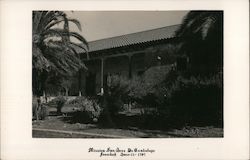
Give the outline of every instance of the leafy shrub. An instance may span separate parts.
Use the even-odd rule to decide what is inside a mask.
[[[42,120],[46,119],[46,118],[48,115],[48,107],[44,104],[42,104],[39,112],[39,118]]]
[[[57,114],[61,114],[62,112],[62,108],[66,102],[67,101],[63,96],[59,96],[57,97],[48,103],[51,104],[56,104],[57,110]]]
[[[32,100],[32,119],[38,119],[38,116],[37,111],[39,106],[39,102],[37,98],[38,97],[33,97]]]
[[[136,100],[143,101],[148,101],[150,97],[154,96],[158,91],[158,87],[161,82],[163,82],[166,77],[166,76],[170,70],[170,67],[168,66],[156,66],[158,67],[153,67],[148,69],[141,77],[136,77],[130,80],[129,92],[129,96]],[[145,104],[149,104],[148,102]]]
[[[165,97],[168,103],[170,115],[171,120],[174,125],[176,121],[181,124],[207,125],[222,125],[223,117],[223,97],[222,78],[218,75],[213,75],[215,76],[207,77],[192,76],[187,78],[180,76],[172,83],[168,89],[168,95]]]
[[[36,97],[33,97],[32,104],[32,115],[33,119],[39,120],[43,120],[47,117],[48,113],[48,109],[46,105],[41,103],[40,99]]]
[[[102,113],[101,111],[100,117],[98,123],[99,121],[99,125],[101,125],[103,127],[113,127],[115,126],[114,119],[113,121],[114,115],[115,113],[113,112],[111,117],[111,111],[110,111],[112,107],[109,106],[109,103],[111,102],[108,102],[106,93],[103,97],[102,95],[100,102],[101,100],[102,109]],[[117,107],[119,107],[118,105]]]
[[[134,101],[140,104],[142,104],[146,107],[156,107],[158,104],[156,100],[158,96],[159,88],[161,87],[161,83],[165,80],[166,76],[170,70],[170,66],[156,66],[158,67],[153,67],[148,69],[142,76],[135,76],[131,79],[126,78],[121,76],[116,76],[118,75],[111,76],[111,83],[109,87],[108,86],[108,90],[110,97],[110,101],[116,100],[116,102],[112,102],[113,104],[115,103],[119,104],[126,103],[130,101]],[[117,111],[119,109],[118,105],[117,107]]]
[[[141,116],[141,122],[142,126],[155,127],[175,127],[182,126],[186,124],[201,125],[222,125],[223,121],[223,88],[222,75],[217,74],[206,76],[201,76],[193,75],[189,73],[179,72],[170,69],[169,66],[163,66],[149,69],[140,77],[134,77],[131,79],[127,79],[123,77],[116,76],[112,79],[108,94],[106,98],[109,114],[114,115],[121,109],[122,103],[129,101],[135,101],[138,105],[144,108],[155,108],[155,112],[143,113]]]
[[[103,106],[110,115],[110,116],[114,116],[116,114],[121,110],[122,110],[124,103],[128,102],[129,101],[128,96],[129,79],[123,76],[113,75],[111,76],[110,77],[110,81],[108,85],[107,86],[103,101]]]
[[[77,112],[73,115],[75,120],[79,121],[80,122],[85,122],[83,123],[89,122],[87,123],[98,121],[100,115],[102,110],[98,103],[96,99],[92,99],[84,97],[77,97],[77,98],[70,101],[69,100],[69,104],[70,104],[77,108]]]
[[[130,88],[128,88],[130,84],[129,84],[130,82],[128,78],[123,76],[116,75],[112,75],[111,77],[110,75],[110,81],[108,85],[107,86],[106,91],[107,89],[106,96],[107,96],[111,98],[111,97],[115,96],[116,99],[122,99],[124,101],[128,100],[127,99],[128,91],[129,91],[128,89]]]
[[[148,108],[155,108],[159,105],[157,99],[159,89],[158,88],[160,83],[164,81],[165,77],[170,70],[170,66],[159,66],[148,69],[142,76],[134,76],[133,78],[129,79],[123,76],[113,75],[110,77],[104,97],[103,105],[104,111],[103,109],[102,117],[103,121],[105,121],[104,125],[112,126],[116,123],[117,119],[114,117],[118,117],[117,113],[123,109],[124,103],[135,102],[138,106],[142,106]],[[151,122],[149,118],[147,122]]]

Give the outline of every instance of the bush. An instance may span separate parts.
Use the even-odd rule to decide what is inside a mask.
[[[109,84],[107,86],[106,91],[103,98],[103,108],[105,108],[110,115],[113,116],[123,109],[123,105],[129,101],[128,92],[129,83],[129,79],[125,77],[116,75],[114,75],[110,77],[109,76],[110,80]]]
[[[67,101],[63,96],[60,96],[56,97],[56,98],[49,102],[49,104],[56,104],[57,112],[58,115],[62,114],[62,108],[66,102]]]
[[[46,118],[48,114],[48,109],[46,105],[41,103],[40,99],[36,97],[33,97],[32,104],[32,119],[41,120],[47,119]]]
[[[102,97],[101,98],[102,112],[101,112],[99,121],[99,125],[101,125],[103,127],[115,127],[114,119],[113,121],[114,115],[115,113],[113,112],[111,116],[111,111],[110,111],[112,107],[109,106],[109,103],[106,97],[107,97],[106,94]]]
[[[157,99],[159,89],[160,85],[159,84],[163,82],[167,74],[170,70],[170,66],[156,66],[158,67],[153,67],[149,69],[141,76],[135,76],[131,79],[121,76],[116,75],[112,75],[109,80],[106,91],[104,95],[103,107],[104,109],[102,115],[103,122],[105,121],[104,125],[110,126],[114,126],[117,121],[118,112],[122,110],[125,103],[136,102],[137,106],[142,106],[145,108],[155,108],[159,105]],[[150,126],[154,126],[149,118],[147,122],[148,124],[150,121]]]
[[[117,100],[118,99],[125,101],[127,100],[128,90],[129,92],[128,88],[130,84],[128,83],[130,83],[129,79],[123,76],[115,75],[113,75],[109,77],[110,80],[107,86],[106,91],[106,96],[112,97],[115,96]]]
[[[156,102],[154,102],[155,97],[157,97],[157,93],[160,86],[159,85],[163,82],[167,75],[170,70],[170,67],[168,66],[156,66],[158,67],[153,67],[148,69],[141,77],[135,77],[130,80],[129,92],[129,96],[136,101],[137,101],[141,102],[139,103],[146,102],[145,105],[149,105],[149,107],[155,107],[156,103],[155,105]]]
[[[43,105],[42,103],[41,108],[39,112],[39,117],[41,120],[45,120],[48,115],[48,108],[44,103]]]
[[[100,116],[102,110],[98,103],[97,104],[97,100],[92,98],[92,99],[84,97],[77,97],[76,99],[69,101],[69,104],[73,105],[77,108],[77,112],[73,115],[73,117],[76,121],[84,123],[88,123],[97,122]]]
[[[108,94],[111,98],[110,97],[111,104],[115,104],[116,103],[119,105],[133,101],[134,101],[140,104],[144,105],[144,107],[155,107],[158,105],[157,98],[158,97],[162,82],[164,81],[167,75],[170,71],[170,66],[156,66],[158,67],[153,67],[148,69],[142,76],[135,76],[131,79],[126,78],[121,76],[116,76],[118,75],[111,76],[111,82],[108,88]],[[119,106],[116,106],[116,111],[120,109]]]
[[[198,76],[183,72],[178,72],[169,68],[169,66],[162,66],[148,69],[141,77],[134,77],[131,79],[127,79],[123,77],[115,76],[111,79],[111,84],[106,97],[108,109],[107,113],[113,117],[121,108],[122,104],[131,101],[135,101],[138,105],[144,108],[154,108],[156,111],[149,113],[145,113],[141,115],[141,122],[144,126],[172,127],[182,126],[186,124],[195,125],[214,125],[223,126],[223,86],[222,75],[216,74],[206,76]]]
[[[202,125],[217,125],[222,126],[223,120],[223,95],[222,80],[219,75],[215,75],[210,77],[198,77],[200,76],[186,78],[179,76],[172,84],[169,88],[168,96],[166,98],[169,106],[170,118],[168,118],[172,120],[172,123],[177,122],[181,124]]]

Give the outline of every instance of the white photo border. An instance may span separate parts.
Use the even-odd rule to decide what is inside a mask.
[[[0,2],[1,68],[1,139],[1,159],[23,159],[27,160],[40,159],[114,159],[129,159],[132,157],[99,157],[98,154],[89,154],[87,150],[91,147],[103,149],[109,147],[116,148],[149,148],[157,151],[153,154],[143,157],[139,157],[136,159],[155,159],[159,160],[172,159],[249,159],[249,2],[245,0],[191,0],[187,1],[183,0],[169,1],[145,1],[141,0],[135,1],[63,1],[56,0],[52,1],[34,1],[30,0],[10,1],[5,0]],[[224,10],[224,138],[182,138],[118,139],[58,139],[32,138],[31,106],[32,92],[32,35],[32,10],[76,10],[80,11],[139,10],[150,10],[154,11],[163,10]]]

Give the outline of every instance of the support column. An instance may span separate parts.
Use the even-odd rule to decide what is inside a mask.
[[[81,69],[79,69],[79,74],[78,81],[78,85],[79,89],[78,87],[79,92],[79,96],[83,95],[81,93],[81,80],[82,76],[81,73]]]
[[[128,55],[129,61],[129,78],[132,78],[132,55]]]
[[[104,68],[105,62],[105,58],[102,58],[101,61],[101,92],[100,92],[102,96],[104,93]]]

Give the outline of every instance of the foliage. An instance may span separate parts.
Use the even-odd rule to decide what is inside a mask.
[[[69,37],[72,36],[80,40],[83,44],[87,44],[87,41],[79,34],[75,32],[70,32],[69,29],[68,22],[72,22],[78,26],[79,30],[81,30],[80,22],[74,19],[69,19],[65,13],[60,11],[33,11],[33,30],[32,34],[33,42],[33,67],[42,70],[49,70],[49,67],[54,67],[61,71],[63,68],[59,65],[68,66],[68,63],[65,63],[65,60],[71,61],[78,60],[73,55],[77,53],[72,46],[75,45],[81,48],[86,52],[86,48],[82,47],[82,45],[77,44],[70,41]],[[61,23],[65,23],[63,29],[54,26]],[[44,52],[44,48],[47,52]],[[68,52],[61,52],[66,51]]]
[[[217,29],[221,27],[220,24],[221,26],[223,16],[222,11],[190,11],[186,16],[183,21],[179,29],[179,30],[176,31],[176,35],[179,36],[192,37],[190,36],[196,35],[200,36],[202,39],[206,39]]]
[[[59,87],[62,91],[63,89],[63,94],[66,96],[70,95],[69,94],[69,90],[74,82],[74,77],[72,76],[65,76],[57,78],[58,84],[58,89]],[[53,82],[52,83],[53,85]]]
[[[69,19],[65,13],[60,11],[34,11],[32,17],[33,28],[32,35],[32,57],[33,79],[33,90],[34,94],[39,95],[41,91],[45,89],[45,82],[49,74],[47,73],[52,73],[62,75],[70,75],[74,72],[78,71],[80,67],[81,68],[86,68],[80,59],[78,54],[75,49],[75,47],[81,48],[86,54],[88,48],[87,45],[87,41],[78,33],[69,31],[69,22],[74,22],[81,31],[81,26],[78,20],[73,19]],[[77,44],[70,41],[70,37],[74,37],[79,40],[82,44]],[[58,24],[64,24],[62,28],[57,27]]]
[[[128,78],[124,76],[116,75],[111,75],[109,78],[109,84],[107,85],[106,92],[105,96],[110,100],[112,101],[116,99],[117,100],[122,100],[126,101],[127,95],[129,90],[128,89],[129,84],[130,82]]]
[[[115,75],[111,76],[111,83],[108,89],[109,94],[108,99],[109,104],[110,102],[110,106],[113,106],[112,112],[116,112],[120,110],[123,103],[127,103],[130,101],[134,101],[139,103],[145,106],[146,107],[155,107],[159,104],[157,104],[157,100],[159,88],[161,88],[161,83],[165,80],[166,76],[170,70],[170,66],[156,66],[158,67],[153,67],[144,72],[145,73],[141,76],[136,76],[130,79],[126,78],[122,76]]]
[[[128,102],[128,91],[129,81],[127,77],[116,75],[112,75],[108,77],[108,83],[105,89],[104,95],[102,96],[100,101],[103,109],[100,116],[100,122],[99,124],[103,127],[113,127],[115,126],[114,119],[117,115],[117,113],[123,109],[123,106],[125,102]]]
[[[39,102],[37,98],[38,97],[33,97],[32,100],[32,119],[34,119],[38,120],[39,119],[38,116],[37,111],[39,106]]]
[[[147,69],[153,66],[160,65],[158,64],[163,65],[172,64],[176,62],[177,53],[179,52],[181,45],[182,44],[176,43],[171,43],[171,42],[157,46],[155,46],[146,50],[145,53],[144,63]]]
[[[73,76],[69,75],[65,76],[60,75],[56,75],[52,73],[50,73],[47,78],[45,83],[46,83],[45,89],[46,91],[46,95],[56,96],[57,95],[61,95],[68,96],[70,94],[71,96],[74,95],[78,95],[78,91],[77,90],[77,94],[75,94],[75,90],[72,90],[72,88],[79,88],[73,85],[77,85],[78,80],[77,77],[79,73],[74,74]]]
[[[165,113],[169,116],[168,120],[171,124],[176,126],[185,124],[206,125],[208,124],[213,125],[222,125],[223,117],[223,98],[222,79],[221,75],[217,74],[209,77],[191,76],[189,77],[184,77],[180,75],[177,76],[176,80],[172,80],[165,83],[166,90],[165,88],[164,98],[159,109],[159,113]]]
[[[48,115],[49,115],[48,106],[44,104],[42,104],[40,109],[39,112],[39,116],[41,120],[45,120]]]
[[[62,109],[64,105],[67,101],[63,96],[59,96],[57,97],[48,103],[51,104],[56,104],[57,110],[57,114],[61,114],[62,113]]]
[[[110,95],[104,94],[104,96],[102,96],[100,101],[101,103],[102,108],[102,112],[101,112],[99,121],[98,121],[100,126],[105,127],[109,127],[107,128],[114,127],[115,127],[114,119],[113,121],[115,114],[118,112],[114,111],[114,106],[117,109],[121,107],[122,106],[113,105],[110,103],[114,102],[109,100],[111,99],[108,98],[113,98]],[[119,99],[118,101],[120,101]],[[111,104],[111,106],[109,105]],[[114,99],[115,101],[115,98]]]
[[[192,11],[187,14],[182,23],[180,27],[176,32],[176,36],[180,38],[182,46],[178,54],[186,54],[190,59],[190,69],[192,69],[193,74],[202,74],[206,75],[211,73],[214,73],[221,69],[223,64],[223,11]]]
[[[221,74],[223,63],[223,11],[191,11],[185,17],[180,27],[176,32],[176,36],[179,37],[181,48],[178,53],[181,56],[185,56],[189,57],[189,66],[188,70],[177,73],[172,72],[172,76],[168,76],[164,83],[162,89],[164,97],[162,100],[161,111],[165,110],[170,115],[169,119],[172,124],[180,123],[181,124],[187,123],[192,124],[211,124],[222,125],[223,120],[223,83],[222,85],[223,75]]]
[[[32,119],[41,120],[45,120],[46,116],[47,118],[48,112],[48,107],[44,104],[42,104],[39,98],[33,97],[32,102]]]
[[[161,51],[158,49],[148,52],[155,52],[155,54],[146,54],[146,65],[150,68],[141,76],[130,79],[120,76],[111,76],[107,91],[106,98],[106,115],[115,115],[121,108],[122,104],[130,101],[134,101],[145,109],[155,108],[141,114],[141,123],[143,127],[171,127],[181,126],[186,124],[203,125],[222,125],[223,119],[223,80],[221,72],[222,67],[223,45],[223,16],[222,12],[212,11],[191,11],[185,18],[180,28],[176,33],[176,36],[179,37],[180,43],[175,46],[170,44],[171,54],[165,54],[170,56],[168,64],[175,62],[178,56],[183,57],[188,57],[190,67],[183,71],[172,70],[170,66],[151,67],[157,63],[156,56],[165,57],[160,55]],[[177,56],[173,54],[178,53]]]
[[[92,98],[92,99],[84,97],[77,97],[77,98],[70,101],[68,103],[72,105],[77,109],[77,113],[73,116],[76,116],[73,118],[80,120],[78,121],[86,122],[90,122],[97,121],[99,118],[102,110],[98,103],[96,99]]]
[[[160,85],[163,82],[171,68],[169,68],[171,67],[167,65],[165,66],[159,66],[150,68],[147,70],[145,72],[139,79],[136,78],[131,80],[131,85],[129,89],[129,96],[136,100],[137,101],[138,101],[145,104],[143,105],[149,105],[149,107],[155,107],[156,103],[155,98],[157,98],[157,92],[159,91]]]
[[[222,75],[218,73],[211,76],[203,77],[205,76],[195,76],[188,74],[186,75],[173,70],[168,69],[166,66],[160,69],[154,68],[150,70],[146,71],[142,77],[135,77],[130,80],[119,76],[114,76],[111,82],[112,90],[117,91],[112,94],[111,99],[107,98],[107,107],[112,106],[109,110],[110,114],[113,112],[117,113],[121,108],[122,104],[128,100],[137,102],[137,106],[143,106],[144,110],[149,109],[149,112],[146,111],[141,114],[141,126],[150,128],[155,127],[161,128],[170,127],[188,124],[203,125],[222,125],[223,113],[222,114],[223,102]],[[115,85],[116,89],[113,89]],[[116,108],[112,109],[112,107]]]

